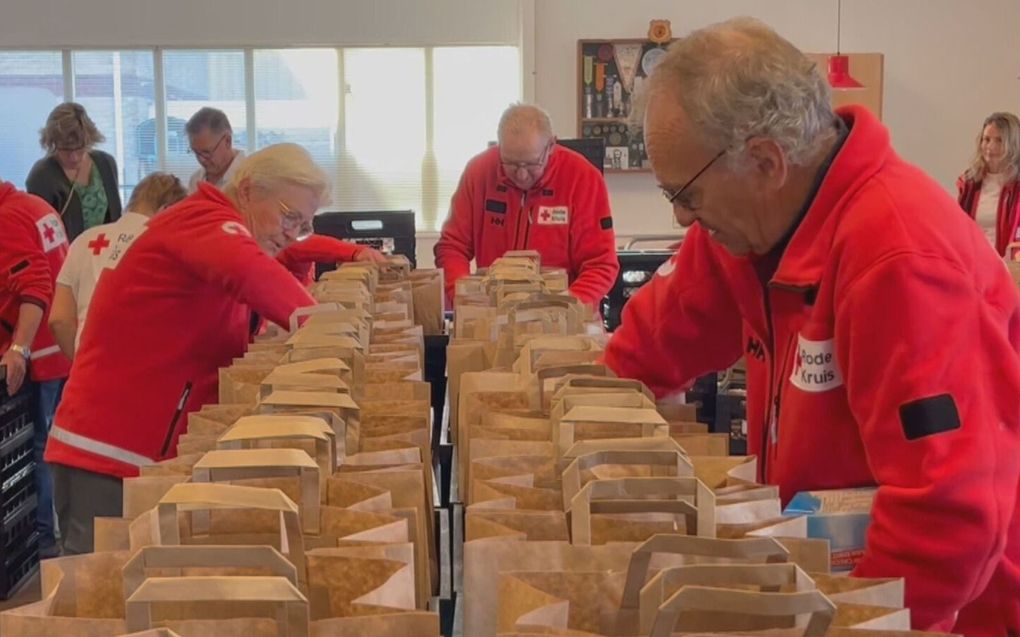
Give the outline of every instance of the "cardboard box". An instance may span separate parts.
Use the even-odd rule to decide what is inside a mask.
[[[800,492],[793,497],[784,511],[784,515],[807,515],[808,538],[828,539],[830,543],[832,572],[851,571],[863,555],[866,544],[866,534],[871,521],[871,509],[877,488],[857,488],[856,489],[828,490]]]

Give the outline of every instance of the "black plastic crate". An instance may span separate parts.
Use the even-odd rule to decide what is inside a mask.
[[[3,493],[3,503],[0,512],[0,532],[6,532],[16,524],[28,513],[34,510],[37,504],[36,485],[32,475],[17,485],[8,492]],[[7,546],[3,542],[0,546]]]
[[[10,444],[5,444],[6,450],[0,457],[0,492],[6,500],[7,493],[16,489],[24,482],[32,478],[35,466],[33,437],[31,427],[27,431],[27,437],[24,433],[9,440]]]
[[[31,429],[33,422],[30,393],[26,390],[21,391],[13,397],[6,396],[6,384],[0,381],[0,455],[4,454],[3,446],[9,438],[16,435],[26,426]]]
[[[623,308],[635,292],[652,279],[659,267],[672,256],[673,252],[668,250],[640,251],[618,251],[620,268],[615,284],[602,302],[602,312],[606,329],[612,333],[621,323]]]
[[[9,549],[4,551],[2,563],[0,563],[0,599],[8,599],[14,595],[21,586],[35,574],[39,566],[38,535],[34,522],[34,516],[30,516],[33,523],[26,526],[26,531],[22,536],[17,538]]]
[[[416,268],[416,233],[414,212],[410,210],[392,211],[328,212],[317,214],[313,220],[313,227],[316,234],[331,236],[346,241],[369,246],[388,254],[405,255]],[[316,275],[335,268],[320,263],[316,268]]]

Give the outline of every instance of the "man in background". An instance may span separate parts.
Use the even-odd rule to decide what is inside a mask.
[[[556,144],[549,115],[534,105],[516,104],[505,110],[498,125],[498,144],[471,159],[452,198],[449,214],[434,250],[436,266],[444,269],[448,301],[452,301],[457,279],[469,274],[472,258],[479,269],[486,267],[506,252],[514,250],[535,250],[540,253],[542,266],[563,267],[568,271],[571,295],[595,307],[614,285],[619,268],[615,246],[615,238],[606,185],[601,172],[580,154]]]
[[[195,156],[201,167],[193,173],[189,180],[188,193],[196,193],[199,182],[207,182],[222,190],[245,157],[244,151],[232,147],[232,127],[224,111],[209,107],[203,107],[188,120],[185,129],[189,139],[190,150]]]

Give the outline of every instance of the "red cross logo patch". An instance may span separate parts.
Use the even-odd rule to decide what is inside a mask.
[[[62,224],[56,214],[51,213],[38,220],[36,225],[41,237],[44,252],[49,252],[63,245],[67,245],[67,238],[65,230]]]
[[[569,222],[569,208],[566,206],[540,206],[538,213],[538,225],[567,225]]]
[[[92,250],[93,255],[98,256],[108,247],[110,246],[110,242],[106,237],[105,233],[100,233],[95,239],[86,245]]]

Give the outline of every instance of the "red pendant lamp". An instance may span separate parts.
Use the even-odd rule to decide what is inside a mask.
[[[849,57],[840,53],[841,15],[841,0],[837,0],[837,51],[835,55],[830,55],[828,59],[828,81],[831,87],[838,90],[853,89],[863,88],[864,85],[859,82],[850,75],[849,70]]]

